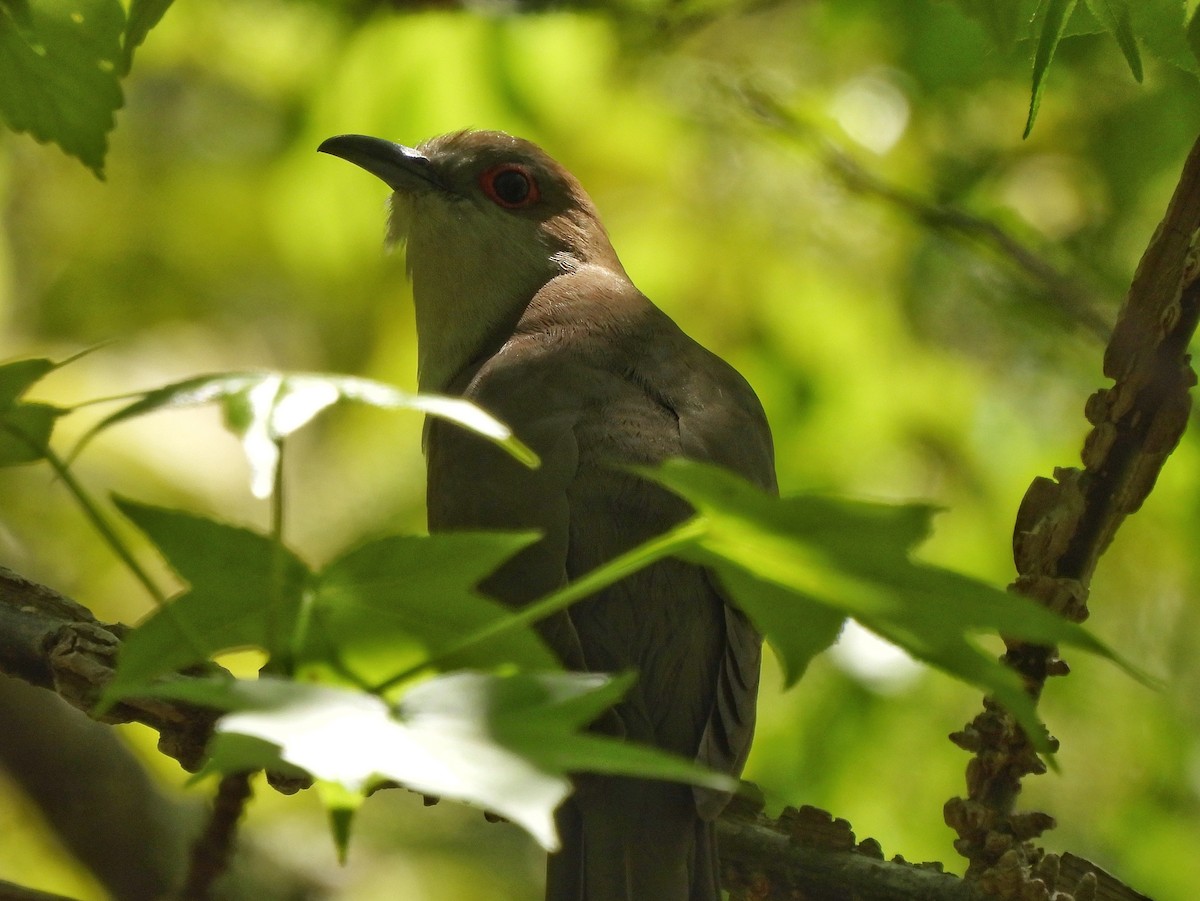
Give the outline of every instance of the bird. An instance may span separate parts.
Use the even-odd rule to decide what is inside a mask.
[[[391,187],[388,240],[404,244],[415,309],[419,390],[466,398],[502,420],[540,456],[541,466],[531,470],[468,430],[430,418],[424,432],[429,531],[538,529],[541,537],[480,583],[480,591],[510,606],[525,605],[690,517],[689,504],[632,470],[680,457],[725,467],[768,493],[777,493],[772,437],[762,405],[747,381],[733,367],[695,341],[636,287],[618,258],[596,207],[578,180],[536,144],[500,131],[464,130],[432,138],[412,147],[365,135],[341,135],[324,140],[318,150],[352,162]],[[539,624],[542,636],[568,669],[596,673],[637,672],[637,679],[623,700],[590,728],[677,754],[736,777],[745,764],[754,730],[763,638],[708,568],[672,558],[650,565]],[[720,894],[715,822],[729,794],[651,779],[574,773],[572,794],[555,813],[562,848],[547,858],[546,901],[718,901]]]

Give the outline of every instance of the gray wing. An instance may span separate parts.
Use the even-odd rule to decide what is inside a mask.
[[[480,585],[482,591],[508,605],[518,607],[554,591],[569,579],[566,564],[570,517],[567,490],[577,471],[578,449],[573,429],[577,412],[570,405],[537,403],[538,393],[520,382],[521,372],[488,365],[466,374],[460,386],[464,395],[502,419],[541,459],[541,467],[531,470],[485,440],[462,428],[431,418],[426,436],[428,524],[431,531],[466,530],[538,530],[543,538],[517,554]],[[584,660],[570,618],[564,612],[539,625],[543,637],[570,669],[585,669]]]

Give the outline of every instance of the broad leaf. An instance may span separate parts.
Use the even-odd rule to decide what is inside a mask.
[[[105,694],[109,701],[144,688],[153,678],[204,661],[218,652],[245,647],[261,648],[274,657],[289,658],[308,570],[295,555],[258,533],[185,512],[141,504],[118,498],[116,506],[148,536],[178,575],[190,585],[189,589],[143,621],[122,643],[117,676]]]
[[[537,456],[514,436],[508,426],[468,402],[457,398],[411,394],[378,382],[355,377],[304,373],[253,372],[212,374],[192,378],[137,395],[137,399],[103,419],[81,439],[72,456],[77,455],[94,436],[111,426],[155,411],[221,403],[228,428],[241,439],[252,471],[252,489],[257,496],[268,496],[274,483],[279,441],[310,422],[319,412],[344,399],[386,409],[408,409],[447,419],[487,437],[525,465],[537,466]]]
[[[312,634],[302,663],[321,662],[327,644],[338,650],[341,664],[373,684],[455,647],[463,637],[509,617],[510,610],[480,595],[474,587],[498,566],[538,537],[534,534],[454,533],[429,536],[392,536],[369,542],[329,564],[316,578],[312,592]],[[441,669],[464,668],[491,669],[508,664],[531,669],[556,669],[559,663],[530,628],[506,630],[493,640],[438,660]]]
[[[24,0],[20,3],[0,3],[0,115],[15,132],[27,132],[41,142],[54,142],[102,177],[108,134],[114,124],[114,113],[124,102],[117,74],[122,61],[121,38],[126,18],[119,0]]]
[[[560,673],[498,677],[468,671],[435,677],[412,688],[395,708],[371,694],[268,678],[252,681],[186,681],[157,686],[153,694],[234,711],[219,721],[211,749],[211,769],[228,772],[252,766],[274,769],[281,761],[359,796],[382,781],[393,780],[417,792],[476,804],[520,824],[549,850],[558,847],[552,813],[571,791],[566,772],[587,770],[654,775],[731,791],[736,781],[652,749],[580,733],[581,729],[622,696],[631,681],[592,674]],[[343,794],[337,801],[343,829],[350,809]]]
[[[1015,714],[1036,742],[1042,734],[1032,705],[1015,674],[982,650],[971,636],[986,632],[1043,644],[1069,644],[1117,661],[1115,654],[1087,631],[1030,601],[953,572],[910,560],[910,550],[928,531],[932,508],[922,505],[883,505],[816,497],[772,498],[720,468],[673,460],[644,474],[683,496],[698,510],[692,546],[680,554],[714,567],[739,604],[783,656],[789,678],[802,670],[813,650],[812,641],[800,638],[798,654],[794,631],[805,628],[805,616],[816,604],[852,618],[916,657],[995,695]],[[776,587],[764,592],[747,575]],[[829,630],[831,620],[825,619],[818,628]]]

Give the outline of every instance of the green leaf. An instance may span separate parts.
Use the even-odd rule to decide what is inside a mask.
[[[353,817],[362,804],[364,797],[361,791],[353,791],[340,783],[324,780],[316,780],[315,787],[319,797],[328,814],[331,832],[333,836],[339,863],[345,865],[348,854],[348,848]]]
[[[275,769],[264,745],[248,746],[242,738],[232,755],[222,747],[231,736],[249,737],[274,746],[278,760],[304,770],[315,779],[343,786],[344,791],[360,795],[381,781],[392,780],[420,793],[477,804],[524,827],[548,850],[558,848],[552,813],[571,791],[567,771],[637,772],[674,778],[726,791],[736,787],[736,781],[661,752],[579,732],[622,695],[632,680],[628,677],[614,679],[598,674],[561,673],[503,676],[461,672],[434,677],[411,688],[396,708],[371,694],[269,678],[252,681],[187,680],[156,686],[150,694],[234,711],[219,721],[211,749],[213,765],[246,767],[249,747],[261,755],[255,765]]]
[[[1023,137],[1029,137],[1039,109],[1045,84],[1045,78],[1056,49],[1064,33],[1068,21],[1076,5],[1077,0],[1045,0],[1045,15],[1033,63],[1033,80],[1029,113]]]
[[[1200,17],[1197,13],[1200,8],[1192,12],[1187,25],[1187,40],[1193,56],[1200,62]]]
[[[45,458],[52,432],[58,418],[69,411],[42,403],[21,403],[20,398],[34,384],[59,365],[46,358],[27,358],[0,364],[0,467],[25,464],[39,461]]]
[[[129,74],[135,50],[144,42],[149,32],[159,22],[174,0],[132,0],[122,42],[122,74]]]
[[[1144,47],[1157,57],[1195,75],[1200,75],[1200,62],[1192,49],[1192,30],[1195,16],[1188,17],[1188,7],[1180,0],[1139,0],[1130,7],[1134,31]]]
[[[815,604],[851,617],[917,658],[990,692],[1009,708],[1044,751],[1046,747],[1035,709],[1015,674],[983,651],[972,636],[986,632],[1040,644],[1069,644],[1111,659],[1138,674],[1089,632],[1030,601],[953,572],[910,560],[910,551],[928,532],[932,510],[929,506],[869,504],[814,496],[774,499],[720,468],[677,460],[653,470],[638,470],[687,499],[698,510],[692,548],[681,555],[714,567],[738,603],[783,656],[789,677],[802,670],[818,641],[793,634],[806,628],[805,617]],[[827,617],[820,625],[827,639],[833,620]],[[760,582],[770,583],[774,588],[763,592]]]
[[[13,405],[34,384],[56,368],[57,364],[47,358],[27,358],[0,364],[0,410]]]
[[[67,411],[50,405],[35,403],[23,403],[0,410],[0,467],[36,462],[45,458],[52,432],[57,419]]]
[[[753,572],[725,561],[717,561],[715,566],[720,582],[733,598],[738,599],[750,596],[757,598],[755,622],[760,630],[771,637],[771,643],[783,671],[785,688],[794,685],[803,675],[812,659],[831,645],[837,638],[846,619],[842,612],[757,576]]]
[[[216,403],[222,404],[227,427],[240,438],[252,471],[252,489],[256,496],[266,497],[272,488],[278,460],[277,442],[306,425],[321,411],[344,399],[386,409],[408,409],[447,419],[487,437],[525,465],[537,466],[537,456],[514,436],[506,425],[467,401],[457,398],[411,394],[379,382],[355,377],[305,373],[251,372],[247,373],[220,373],[195,377],[137,395],[137,399],[103,419],[83,436],[72,454],[74,458],[95,435],[115,425],[152,412]]]
[[[142,690],[155,677],[204,661],[218,652],[247,647],[261,648],[274,657],[289,655],[304,588],[310,574],[301,560],[263,535],[193,514],[116,498],[117,507],[147,535],[177,574],[190,585],[190,589],[147,618],[123,641],[116,676],[105,694],[108,701]]]
[[[119,0],[33,0],[29,2],[0,4],[0,116],[14,132],[29,132],[36,140],[54,142],[102,177],[108,133],[114,125],[114,112],[124,103],[118,77],[121,55],[121,37],[126,19]]]
[[[1024,37],[1026,29],[1038,6],[1038,0],[958,0],[954,0],[956,6],[968,17],[978,22],[996,45],[1005,50],[1010,49],[1020,37]]]
[[[1087,0],[1087,5],[1091,12],[1115,38],[1136,81],[1141,83],[1143,79],[1142,64],[1130,13],[1129,0]]]
[[[304,662],[319,662],[324,658],[323,642],[328,641],[340,655],[340,663],[373,684],[456,647],[462,637],[509,618],[510,610],[478,593],[474,587],[503,562],[538,538],[535,533],[455,533],[429,536],[392,536],[369,542],[329,564],[316,578],[312,594],[312,613],[315,633],[304,654]],[[531,628],[506,630],[491,640],[437,660],[441,668],[491,669],[511,664],[528,669],[556,669],[560,664]]]

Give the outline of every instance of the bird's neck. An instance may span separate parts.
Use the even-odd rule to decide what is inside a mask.
[[[432,302],[422,302],[419,290],[414,282],[418,347],[418,390],[422,393],[444,393],[457,374],[487,353],[489,348],[500,345],[511,332],[521,311],[492,310],[494,315],[486,316],[480,311],[462,312],[467,304]]]
[[[580,276],[584,270],[603,270],[606,278],[629,280],[601,230],[592,252],[549,252],[540,241],[506,241],[502,235],[472,234],[464,242],[461,227],[452,220],[438,218],[408,236],[407,262],[413,286],[418,344],[418,387],[424,393],[443,393],[458,373],[490,352],[498,349],[511,335],[535,296],[551,283],[571,282],[574,290],[586,289]]]
[[[539,266],[509,267],[493,253],[459,253],[450,260],[410,243],[408,256],[413,288],[418,344],[418,388],[424,393],[444,393],[455,376],[467,366],[500,344],[510,335],[533,296],[557,274],[557,267],[548,261]]]

